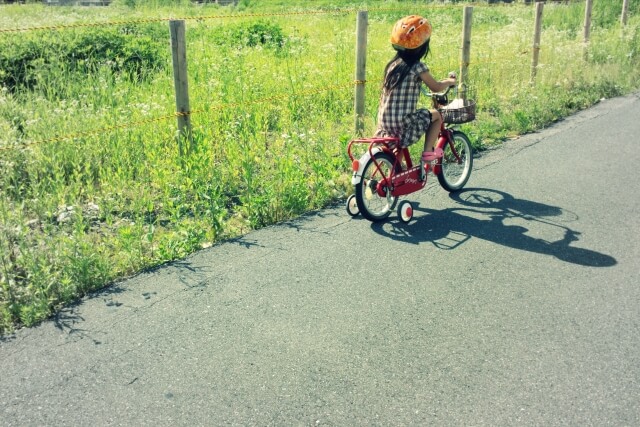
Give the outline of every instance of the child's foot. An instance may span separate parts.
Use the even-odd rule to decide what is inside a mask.
[[[443,150],[440,148],[435,148],[435,150],[433,151],[424,151],[422,154],[422,161],[431,161],[436,160],[439,158],[443,157]]]

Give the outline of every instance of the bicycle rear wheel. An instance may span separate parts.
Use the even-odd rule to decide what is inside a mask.
[[[452,136],[455,152],[453,151],[450,143],[447,143],[444,148],[444,155],[441,161],[441,171],[437,176],[440,184],[444,189],[450,192],[454,192],[462,189],[469,179],[472,170],[473,160],[473,153],[471,144],[467,136],[462,131],[454,131]]]
[[[373,222],[380,221],[387,218],[395,207],[398,198],[390,195],[391,189],[384,185],[384,179],[391,177],[394,166],[394,158],[389,154],[380,152],[375,154],[365,165],[361,181],[355,187],[355,195],[357,204],[360,211],[365,218]],[[377,189],[380,185],[384,196],[381,196]]]

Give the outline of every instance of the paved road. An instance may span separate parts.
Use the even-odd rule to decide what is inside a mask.
[[[134,277],[61,313],[56,319],[0,341],[0,425],[192,425],[597,425],[640,426],[640,197],[640,100],[637,95],[606,101],[542,132],[529,135],[479,157],[467,190],[452,198],[432,180],[429,188],[411,199],[419,204],[415,220],[407,226],[392,218],[381,226],[348,217],[342,207],[327,209],[286,224],[267,228],[200,252],[183,261]]]

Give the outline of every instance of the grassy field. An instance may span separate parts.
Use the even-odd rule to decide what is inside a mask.
[[[404,14],[417,13],[429,17],[434,27],[431,56],[426,60],[436,77],[459,68],[463,5],[403,1],[240,1],[237,7],[123,0],[104,8],[48,7],[38,4],[0,6],[0,29],[32,28],[23,31],[0,31],[0,334],[37,323],[71,301],[143,269],[177,259],[222,240],[326,206],[350,193],[349,166],[344,147],[353,134],[355,9],[369,9],[366,133],[373,133],[382,68],[393,54],[387,42],[391,25]],[[507,138],[542,128],[601,99],[631,92],[640,88],[640,0],[631,0],[631,15],[625,29],[619,23],[622,2],[595,2],[592,34],[588,48],[582,42],[584,3],[549,4],[545,7],[540,64],[535,86],[530,83],[534,7],[518,4],[491,6],[474,7],[470,85],[475,88],[479,109],[478,121],[464,126],[478,150],[498,145]],[[194,143],[190,153],[179,157],[167,17],[187,18],[187,43]]]

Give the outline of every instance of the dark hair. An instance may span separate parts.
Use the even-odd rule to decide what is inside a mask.
[[[430,50],[429,45],[429,39],[423,45],[415,49],[398,50],[396,55],[394,57],[386,66],[384,71],[385,79],[384,77],[383,87],[389,90],[394,88],[400,84],[405,79],[413,65],[428,55]],[[388,71],[392,64],[399,59],[403,60],[389,74]]]

